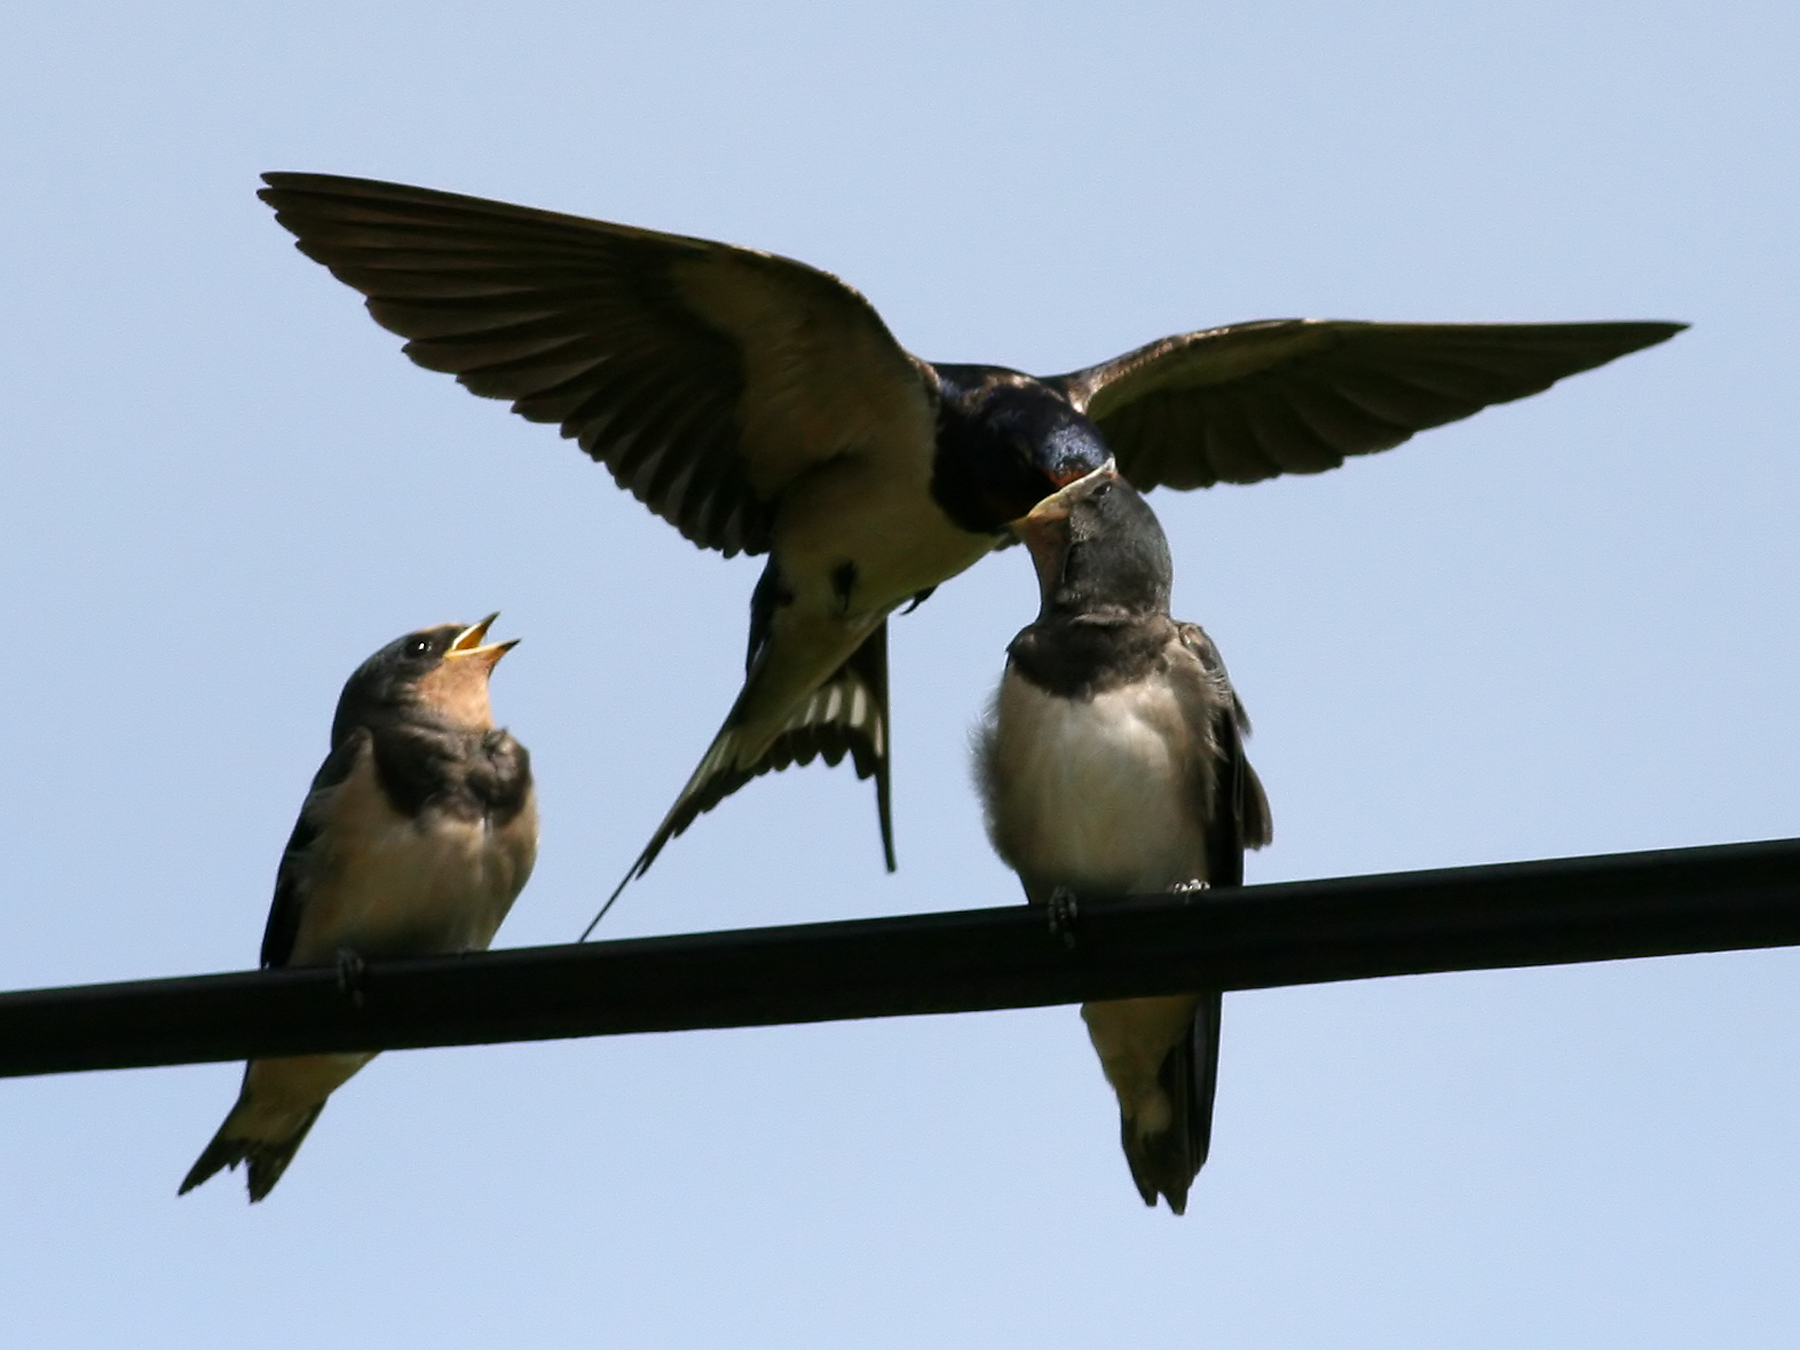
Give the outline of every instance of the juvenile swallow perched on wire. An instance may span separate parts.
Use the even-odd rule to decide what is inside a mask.
[[[728,245],[402,185],[325,175],[269,173],[261,195],[306,254],[363,294],[376,321],[407,339],[408,356],[535,421],[555,424],[651,509],[704,549],[770,555],[752,601],[746,682],[720,730],[626,879],[642,874],[669,839],[754,776],[792,764],[850,756],[860,777],[874,776],[884,852],[892,869],[886,619],[1007,540],[1006,524],[1111,457],[1137,488],[1189,488],[1325,469],[1671,337],[1683,324],[1419,325],[1307,320],[1258,321],[1173,336],[1078,372],[1042,379],[995,366],[930,364],[904,351],[866,300],[834,277],[796,261]]]
[[[1243,754],[1248,721],[1213,643],[1199,627],[1170,618],[1171,560],[1164,533],[1147,503],[1109,463],[1038,504],[1017,527],[1032,553],[1040,584],[1040,615],[1010,643],[1005,673],[976,743],[977,778],[994,847],[1020,877],[1030,902],[1047,905],[1075,896],[1111,896],[1243,883],[1243,852],[1271,841],[1271,821],[1264,790]],[[1221,994],[1211,991],[1175,996],[1088,1003],[1081,1012],[1119,1104],[1123,1147],[1136,1186],[1148,1206],[1161,1195],[1178,1215],[1209,1149],[1220,1027]]]
[[[492,720],[488,684],[494,665],[518,642],[483,643],[495,614],[472,626],[446,625],[412,633],[383,647],[359,667],[342,690],[332,725],[330,753],[315,776],[281,860],[261,950],[263,968],[485,950],[531,872],[537,847],[537,811],[527,750]],[[247,1164],[249,1200],[259,1201],[275,1186],[334,1090],[374,1057],[369,1052],[253,1060],[247,1064],[238,1100],[179,1187],[184,1194],[224,1168]]]

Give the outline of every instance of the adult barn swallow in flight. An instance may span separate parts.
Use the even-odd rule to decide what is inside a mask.
[[[1683,324],[1434,325],[1302,320],[1257,321],[1173,336],[1084,370],[1042,380],[997,366],[931,364],[905,352],[861,294],[808,265],[745,248],[413,187],[328,175],[269,173],[262,194],[305,253],[364,295],[376,321],[407,339],[407,355],[532,420],[556,424],[631,492],[700,547],[770,556],[752,597],[746,682],[718,734],[626,879],[643,874],[665,843],[753,776],[791,764],[851,757],[859,777],[874,775],[884,852],[894,867],[889,797],[886,618],[1008,540],[1007,524],[1110,458],[1139,489],[1253,482],[1287,472],[1318,472],[1671,337]]]
[[[342,690],[332,725],[330,753],[315,776],[281,860],[260,954],[263,968],[485,950],[530,874],[537,850],[537,811],[527,751],[510,733],[493,725],[487,685],[494,666],[518,641],[483,644],[492,616],[472,626],[447,625],[414,632],[383,647],[358,668]],[[278,1181],[332,1093],[374,1056],[348,1052],[249,1061],[236,1104],[179,1187],[184,1194],[224,1168],[247,1162],[249,1200],[260,1201]]]
[[[1268,844],[1273,834],[1266,796],[1242,748],[1250,726],[1215,646],[1200,627],[1170,618],[1171,563],[1165,535],[1146,501],[1107,464],[1040,503],[1018,526],[1036,565],[1041,595],[1039,617],[1010,643],[1006,670],[976,745],[977,778],[994,847],[1020,877],[1030,902],[1051,906],[1074,896],[1107,896],[1242,884],[1244,850]],[[1208,993],[1087,1003],[1081,1013],[1119,1103],[1124,1151],[1140,1195],[1152,1207],[1160,1193],[1177,1215],[1209,1150],[1222,995]]]

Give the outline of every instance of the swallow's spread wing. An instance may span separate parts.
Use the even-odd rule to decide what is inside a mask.
[[[1648,322],[1472,325],[1376,323],[1332,320],[1271,320],[1239,324],[1170,337],[1099,365],[1049,381],[1101,427],[1124,475],[1143,491],[1159,485],[1188,489],[1224,482],[1249,483],[1286,473],[1313,473],[1339,466],[1347,457],[1395,447],[1417,431],[1469,416],[1484,407],[1543,391],[1558,380],[1667,339],[1686,325]]]
[[[767,551],[778,494],[805,470],[841,454],[881,448],[896,434],[931,433],[931,372],[900,348],[867,300],[832,276],[801,263],[748,249],[419,188],[327,175],[271,173],[261,194],[304,252],[363,294],[376,321],[409,340],[404,350],[419,365],[450,373],[476,394],[511,400],[515,413],[559,426],[636,496],[695,543],[730,554]]]

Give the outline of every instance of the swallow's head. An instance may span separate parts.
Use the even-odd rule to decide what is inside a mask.
[[[1168,613],[1173,567],[1165,534],[1151,507],[1109,461],[1056,491],[1012,525],[1031,553],[1038,574],[1043,613],[1086,614],[1101,612]]]
[[[483,642],[498,612],[473,625],[447,624],[419,630],[388,643],[360,666],[343,688],[331,738],[335,746],[358,725],[384,718],[419,716],[460,729],[485,730],[493,725],[487,685],[494,666],[519,640],[491,643]]]
[[[934,491],[950,515],[966,528],[999,532],[1045,498],[1108,462],[1111,457],[1099,428],[1054,389],[1026,375],[992,368],[940,367],[941,405],[938,460],[934,472]]]

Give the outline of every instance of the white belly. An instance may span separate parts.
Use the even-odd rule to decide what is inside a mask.
[[[1160,684],[1120,689],[1081,703],[1047,694],[1010,671],[1002,682],[984,752],[990,829],[999,852],[1033,888],[1060,885],[1102,893],[1153,892],[1205,876],[1205,839],[1193,757],[1201,753],[1173,694]]]
[[[949,520],[930,498],[930,460],[909,454],[894,456],[848,456],[821,467],[789,488],[774,529],[775,550],[800,608],[871,619],[967,569],[995,548],[997,537],[965,531]],[[844,561],[855,562],[856,584],[847,604],[832,588],[833,571]]]

